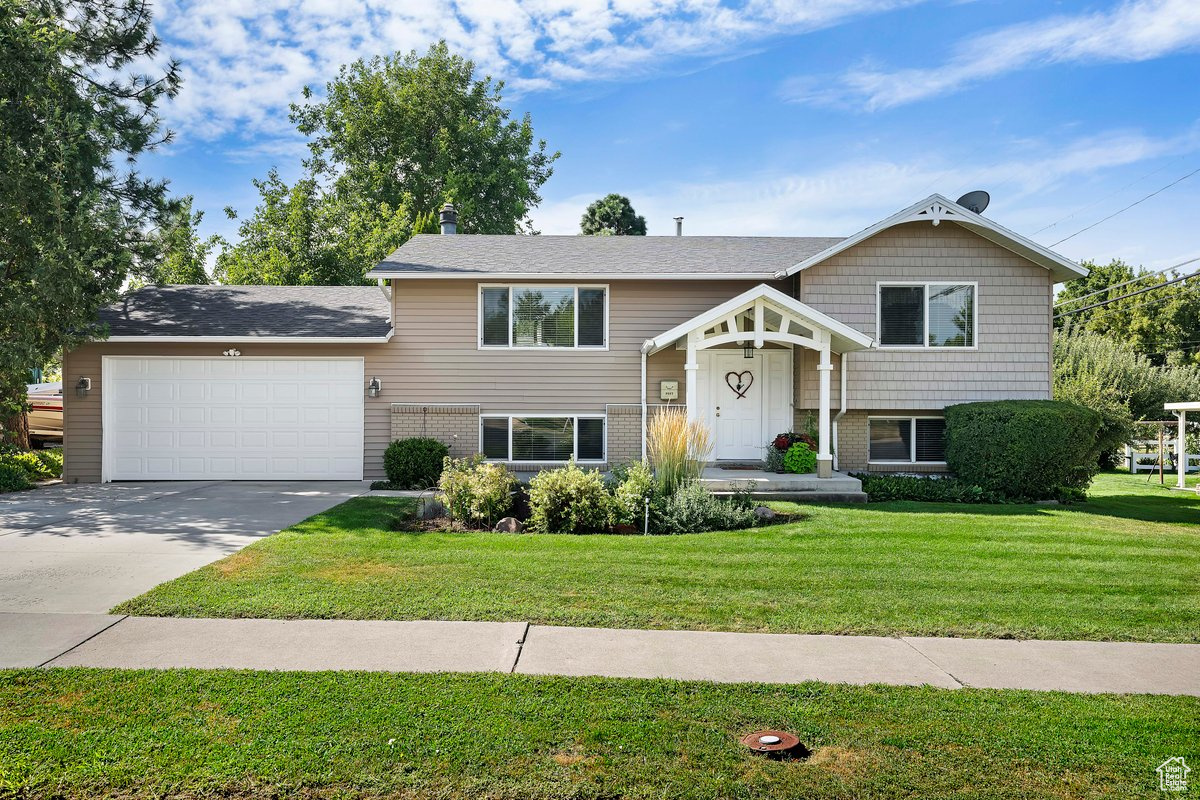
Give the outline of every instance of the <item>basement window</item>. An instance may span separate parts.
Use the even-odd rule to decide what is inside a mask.
[[[944,434],[945,422],[943,417],[873,417],[868,420],[869,434],[869,461],[873,463],[920,463],[945,464]]]
[[[573,459],[579,462],[603,462],[605,458],[605,418],[601,416],[485,416],[481,417],[481,450],[488,460],[546,463],[565,462]]]

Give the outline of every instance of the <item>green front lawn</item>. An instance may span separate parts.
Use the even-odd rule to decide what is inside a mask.
[[[613,798],[904,798],[1159,797],[1154,768],[1171,755],[1200,763],[1195,733],[1200,726],[1200,699],[893,687],[724,685],[683,682],[484,675],[67,670],[0,672],[0,797],[194,797]],[[807,761],[772,762],[744,751],[736,739],[764,727],[792,730],[814,753]]]
[[[805,508],[811,517],[798,523],[754,530],[668,537],[570,536],[479,533],[396,533],[386,523],[407,501],[380,497],[355,499],[115,608],[130,614],[233,617],[510,620],[581,626],[826,633],[937,635],[1200,642],[1200,499],[1194,493],[1172,492],[1125,473],[1100,476],[1088,503],[1071,506],[971,506],[909,503]]]

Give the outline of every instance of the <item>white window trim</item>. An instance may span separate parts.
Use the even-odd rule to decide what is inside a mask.
[[[944,416],[934,415],[898,415],[876,415],[868,416],[867,446],[868,450],[868,464],[902,464],[943,466],[947,465],[946,460],[934,461],[917,461],[916,456],[917,439],[916,434],[916,420],[929,419],[945,420]],[[870,427],[871,421],[908,421],[910,425],[910,459],[906,460],[886,459],[870,459]]]
[[[930,351],[943,352],[968,352],[977,350],[979,343],[979,292],[978,281],[968,281],[949,279],[910,281],[901,280],[893,281],[876,281],[876,340],[880,350],[922,352]],[[972,346],[928,345],[929,321],[929,289],[930,285],[971,286],[973,290],[973,317]],[[887,345],[882,342],[882,287],[917,287],[924,287],[923,309],[924,319],[922,339],[923,345]]]
[[[529,281],[516,283],[478,283],[477,288],[477,349],[493,351],[536,351],[540,352],[585,351],[605,352],[609,350],[611,295],[609,284],[589,283],[580,283],[576,284]],[[516,346],[512,344],[513,288],[573,289],[575,293],[574,304],[574,330],[576,344],[570,347],[524,346]],[[604,346],[578,345],[579,328],[578,323],[580,289],[602,289],[604,293]],[[485,345],[483,337],[484,315],[483,291],[489,288],[504,288],[508,290],[508,345]]]
[[[577,455],[579,451],[579,433],[578,420],[583,419],[599,419],[603,422],[602,439],[602,457],[598,459],[574,459],[577,464],[602,464],[607,462],[607,438],[608,430],[606,413],[525,412],[518,413],[488,413],[479,415],[479,445],[481,454],[483,450],[483,422],[488,419],[505,419],[508,423],[508,439],[507,446],[508,458],[501,459],[486,457],[486,461],[494,463],[519,464],[568,464],[569,460],[538,459],[532,460],[513,460],[513,420],[532,418],[573,419],[573,453]]]

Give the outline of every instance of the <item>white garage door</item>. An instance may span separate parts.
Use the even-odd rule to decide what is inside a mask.
[[[104,359],[104,452],[105,480],[175,480],[230,479],[244,480],[363,479],[364,364],[361,358],[272,359],[241,357],[205,358],[136,358],[110,357]]]

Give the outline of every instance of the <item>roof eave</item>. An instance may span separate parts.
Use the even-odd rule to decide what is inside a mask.
[[[139,335],[114,335],[100,341],[112,343],[150,342],[168,343],[173,342],[248,344],[253,343],[294,343],[317,344],[381,344],[389,342],[394,335],[394,328],[385,335],[364,337],[359,336],[330,337],[298,336],[212,335],[149,334]]]
[[[775,279],[775,272],[668,273],[647,273],[592,272],[586,273],[506,272],[481,272],[400,270],[390,271],[377,267],[367,273],[368,278],[406,279],[462,279],[485,280],[552,280],[556,281],[601,280],[605,281],[622,280],[748,280],[768,281]]]

